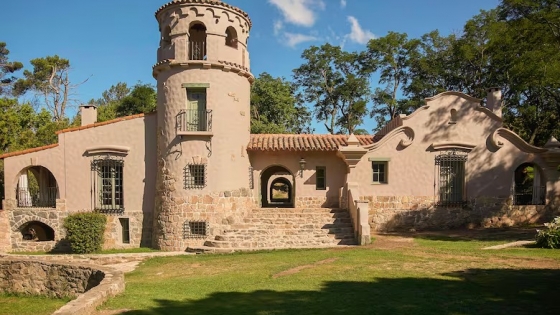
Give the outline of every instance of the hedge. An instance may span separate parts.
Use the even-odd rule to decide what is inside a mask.
[[[64,226],[67,232],[67,239],[69,242],[73,253],[82,254],[91,253],[100,251],[102,247],[107,219],[105,215],[99,213],[89,212],[71,214],[66,219],[65,217]]]

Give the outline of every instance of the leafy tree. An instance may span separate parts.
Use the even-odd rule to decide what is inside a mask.
[[[68,59],[61,58],[57,55],[41,58],[37,58],[30,61],[33,67],[33,71],[24,70],[24,77],[16,81],[14,87],[14,95],[21,95],[29,91],[34,92],[36,96],[40,98],[43,104],[52,114],[54,121],[62,121],[65,117],[67,108],[72,102],[72,92],[79,84],[72,84],[69,77],[70,63]]]
[[[369,93],[368,73],[359,61],[361,56],[357,53],[344,52],[340,47],[331,45],[327,43],[319,47],[312,46],[303,52],[302,57],[306,62],[293,71],[295,83],[300,89],[302,100],[313,105],[314,109],[314,116],[321,121],[325,121],[325,126],[328,132],[332,134],[342,132],[353,132],[356,126],[360,124],[367,113],[367,103],[366,98]]]
[[[142,113],[149,113],[155,111],[157,106],[157,94],[155,88],[149,84],[145,84],[139,83],[135,85],[130,93],[119,101],[116,101],[115,104],[116,117],[120,117]]]
[[[0,42],[0,95],[7,94],[11,92],[12,85],[17,78],[11,74],[22,69],[24,65],[20,62],[14,61],[9,61],[8,56],[10,51],[6,48],[7,44],[4,42]]]
[[[128,96],[131,90],[125,82],[119,82],[115,85],[113,85],[107,90],[102,93],[102,98],[89,103],[92,103],[98,105],[106,105],[112,103],[117,103],[123,100],[127,96]]]
[[[280,134],[287,133],[303,133],[309,129],[310,115],[306,107],[301,105],[294,93],[295,88],[291,83],[282,78],[275,78],[263,71],[256,79],[251,88],[251,133],[276,133]]]
[[[410,68],[413,62],[418,56],[418,48],[420,41],[416,39],[408,39],[407,34],[403,33],[389,32],[386,36],[379,38],[370,40],[363,59],[366,68],[369,68],[371,72],[379,72],[379,84],[385,86],[382,88],[376,88],[372,96],[374,106],[370,114],[377,122],[377,129],[382,128],[387,120],[392,118],[400,112],[405,112],[409,110],[404,106],[406,102],[399,102],[398,97],[400,89],[407,85],[411,79],[412,75]]]

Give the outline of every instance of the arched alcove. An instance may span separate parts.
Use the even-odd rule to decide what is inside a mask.
[[[516,205],[541,205],[545,204],[546,188],[546,182],[542,175],[539,167],[533,163],[523,163],[516,168],[514,173],[513,188],[513,203]]]
[[[22,239],[28,241],[54,241],[55,237],[55,233],[53,229],[45,223],[37,221],[31,221],[22,225],[19,229],[22,235]]]
[[[237,32],[234,27],[230,26],[226,29],[226,39],[225,44],[230,47],[238,49],[238,39]]]
[[[53,174],[46,168],[42,166],[32,166],[21,171],[18,176],[16,190],[17,207],[48,208],[56,208],[56,200],[58,197],[58,187],[57,182]]]
[[[190,60],[206,60],[207,52],[207,47],[206,43],[207,37],[207,29],[205,25],[201,22],[195,21],[197,22],[192,22],[189,28],[189,41],[188,54]]]
[[[295,181],[295,177],[286,167],[279,165],[274,165],[265,169],[261,174],[260,180],[261,182],[261,203],[262,207],[294,207],[295,193],[294,185]],[[281,191],[287,189],[287,198],[284,198],[284,193],[277,195],[278,199],[274,196],[275,186]]]
[[[171,28],[168,24],[167,27],[166,25],[161,33],[161,47],[165,48],[166,47],[171,45]]]

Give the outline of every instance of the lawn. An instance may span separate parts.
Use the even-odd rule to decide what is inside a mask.
[[[368,247],[319,250],[291,250],[223,255],[205,255],[156,258],[145,261],[133,272],[126,275],[126,291],[101,307],[100,314],[127,314],[131,315],[166,314],[248,314],[252,315],[283,314],[527,314],[560,314],[560,305],[557,301],[560,281],[560,251],[532,248],[517,248],[497,250],[482,250],[483,247],[509,242],[507,233],[483,237],[478,235],[428,234],[416,233],[412,239],[406,235],[392,236],[376,236],[375,243]]]
[[[15,314],[20,315],[45,315],[52,314],[57,309],[61,307],[71,300],[69,299],[54,299],[45,297],[29,296],[5,294],[0,293],[0,314],[13,315]]]

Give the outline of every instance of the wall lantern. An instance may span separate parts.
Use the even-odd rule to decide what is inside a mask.
[[[302,157],[299,162],[300,168],[300,177],[303,178],[303,171],[305,167],[306,163],[306,160]]]

